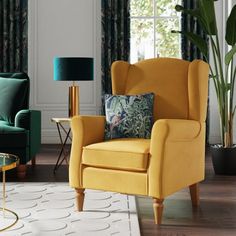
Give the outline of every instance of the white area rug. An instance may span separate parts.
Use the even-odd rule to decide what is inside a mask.
[[[75,206],[75,191],[68,186],[68,183],[6,183],[7,198],[6,199],[6,208],[15,211],[20,218],[16,225],[10,229],[1,233],[0,235],[8,236],[18,236],[22,235],[27,236],[35,235],[49,236],[59,236],[64,235],[75,236],[106,236],[110,235],[131,236],[139,236],[140,232],[139,227],[136,209],[135,198],[131,196],[124,195],[117,193],[89,190],[85,191],[84,212],[77,212]],[[7,212],[4,219],[1,211],[0,213],[0,228],[7,224],[13,222],[14,217]],[[2,187],[0,184],[0,205],[2,205]]]

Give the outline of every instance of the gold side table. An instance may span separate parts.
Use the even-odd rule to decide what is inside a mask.
[[[3,213],[3,217],[5,218],[5,213],[6,211],[14,215],[15,216],[15,220],[12,224],[8,225],[3,228],[0,229],[0,233],[1,232],[10,228],[16,224],[19,218],[17,214],[13,211],[10,210],[6,208],[6,196],[5,181],[6,183],[5,173],[6,171],[11,169],[16,168],[19,162],[19,158],[16,156],[12,154],[2,153],[0,153],[0,171],[2,171],[3,177],[2,182],[3,180],[3,205],[0,209]]]
[[[70,135],[71,131],[71,128],[68,129],[68,131],[64,125],[65,124],[70,124],[71,118],[52,118],[51,121],[55,123],[56,123],[59,137],[60,139],[61,148],[56,164],[54,168],[54,174],[59,167],[60,167],[64,160],[68,166],[69,164],[68,157],[70,153],[65,150],[65,145],[66,145],[68,140],[72,141],[72,139]],[[64,141],[62,135],[62,131],[64,132],[66,136],[65,135]]]

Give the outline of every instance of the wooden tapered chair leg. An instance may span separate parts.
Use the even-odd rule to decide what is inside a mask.
[[[194,184],[189,186],[190,193],[192,204],[192,206],[197,207],[199,204],[199,187],[198,183]]]
[[[162,220],[163,207],[164,207],[163,203],[164,199],[161,199],[153,198],[153,206],[154,214],[155,224],[156,224],[160,225]]]
[[[86,189],[77,189],[76,187],[75,191],[76,189],[76,198],[77,210],[79,211],[83,211],[84,196],[84,190]]]

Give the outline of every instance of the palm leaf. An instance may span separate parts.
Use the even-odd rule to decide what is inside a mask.
[[[225,38],[229,46],[230,44],[231,46],[235,45],[236,41],[236,5],[233,6],[235,7],[233,7],[229,16],[227,20],[226,27],[226,34]]]
[[[236,45],[234,45],[230,51],[225,55],[225,64],[228,65],[229,65],[234,56],[236,52]]]
[[[199,50],[201,51],[205,58],[208,58],[208,48],[207,44],[203,38],[202,38],[198,35],[191,32],[179,31],[172,30],[171,32],[174,33],[178,33],[182,34],[187,37],[188,41],[189,40],[198,47]]]
[[[217,29],[216,20],[214,4],[214,0],[198,0],[198,5],[200,13],[201,16],[204,23],[205,25],[206,23],[207,34],[210,35],[216,35],[217,33]]]

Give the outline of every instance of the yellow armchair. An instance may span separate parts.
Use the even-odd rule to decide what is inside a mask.
[[[208,81],[209,65],[200,60],[196,60],[191,63],[183,60],[170,58],[147,59],[132,65],[123,61],[114,62],[112,66],[112,94],[137,94],[151,92],[155,93],[154,106],[154,123],[151,134],[151,139],[126,138],[122,139],[115,139],[104,141],[105,116],[74,116],[71,123],[73,137],[69,171],[70,185],[77,191],[77,207],[80,212],[83,208],[84,189],[88,188],[119,192],[129,194],[135,194],[149,196],[153,198],[154,215],[156,224],[161,224],[164,198],[182,188],[189,187],[193,206],[199,204],[198,183],[204,179],[205,135],[205,124],[207,103]]]

